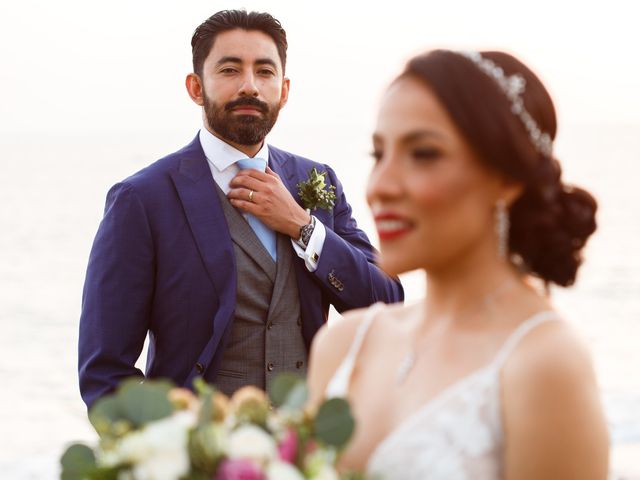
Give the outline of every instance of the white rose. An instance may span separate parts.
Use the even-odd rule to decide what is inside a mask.
[[[228,454],[230,458],[244,458],[253,460],[260,463],[264,463],[276,457],[276,446],[275,442],[265,431],[258,427],[253,425],[247,424],[239,427],[230,434],[228,448]]]
[[[324,465],[310,480],[339,480],[339,476],[334,468],[328,465]]]
[[[190,429],[195,425],[196,421],[195,415],[189,411],[178,411],[172,415],[163,419],[148,424],[142,431],[147,442],[151,445],[154,450],[170,450],[186,448],[188,441],[188,434]]]
[[[175,451],[160,453],[151,457],[144,461],[137,464],[133,467],[133,472],[135,480],[175,480],[183,477],[189,472],[190,466],[190,461],[188,453],[186,449],[182,451]]]
[[[143,431],[135,431],[128,434],[123,438],[120,441],[110,459],[112,461],[104,463],[111,463],[117,460],[115,463],[119,463],[123,462],[128,463],[135,463],[143,461],[153,454],[153,448],[143,433]]]
[[[189,430],[195,425],[195,417],[191,411],[180,411],[169,417],[150,423],[143,429],[126,435],[119,443],[116,456],[125,462],[133,464],[133,474],[136,480],[173,480],[187,474],[190,466],[188,451],[188,438]]]
[[[268,467],[266,472],[268,480],[304,480],[304,478],[300,472],[292,465],[288,463],[279,461],[273,461]]]

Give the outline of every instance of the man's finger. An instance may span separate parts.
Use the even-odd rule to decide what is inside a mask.
[[[229,198],[231,205],[243,211],[256,215],[256,204],[247,200],[243,200],[238,198]]]
[[[264,190],[264,183],[258,179],[251,176],[245,175],[238,175],[231,180],[229,185],[233,188],[244,188],[256,191]]]
[[[240,172],[235,176],[238,177],[251,177],[259,180],[263,180],[263,181],[269,178],[269,175],[265,172],[260,171],[255,169],[243,169],[245,170],[240,170]]]
[[[270,175],[278,179],[280,178],[278,174],[275,172],[267,165],[266,170],[266,174]]]
[[[235,188],[230,190],[227,196],[230,199],[245,201],[252,203],[256,203],[258,193],[254,190],[245,188]]]

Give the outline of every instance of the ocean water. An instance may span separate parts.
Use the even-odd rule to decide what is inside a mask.
[[[0,479],[50,479],[58,477],[58,459],[66,445],[76,440],[93,442],[96,438],[86,419],[86,413],[78,392],[76,366],[77,332],[82,284],[90,247],[102,213],[105,195],[110,185],[191,140],[184,132],[135,134],[118,134],[95,136],[0,136],[0,377]],[[631,127],[574,125],[565,132],[557,149],[569,178],[588,187],[600,201],[599,229],[585,252],[586,260],[575,289],[552,291],[557,306],[585,337],[592,351],[610,427],[613,449],[613,469],[622,478],[640,478],[640,348],[640,247],[640,188],[636,185],[640,172],[640,140]],[[347,132],[332,133],[323,144],[310,147],[309,131],[289,132],[286,143],[275,133],[273,143],[332,165],[342,179],[361,226],[374,238],[372,224],[363,197],[365,177],[370,165],[364,140],[352,142]],[[424,286],[422,275],[412,272],[403,277],[408,299],[420,299]],[[342,145],[339,159],[330,145]]]

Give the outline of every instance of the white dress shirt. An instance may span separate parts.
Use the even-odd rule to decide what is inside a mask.
[[[210,168],[214,180],[226,195],[230,190],[229,183],[237,174],[240,170],[236,163],[239,160],[247,158],[246,154],[234,148],[209,132],[206,128],[201,128],[199,135],[199,139]],[[308,270],[312,272],[316,270],[320,258],[326,235],[325,226],[316,218],[315,228],[305,250],[296,240],[291,239],[292,245],[298,256],[303,259]],[[266,140],[256,156],[269,161],[269,153],[268,146]]]

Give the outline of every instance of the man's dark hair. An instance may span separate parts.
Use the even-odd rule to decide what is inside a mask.
[[[268,13],[256,12],[248,12],[244,10],[222,10],[213,15],[196,28],[191,41],[194,73],[202,75],[203,64],[211,50],[216,36],[220,33],[236,29],[260,31],[270,36],[275,42],[282,65],[283,73],[285,72],[287,45],[286,33],[280,22]]]

